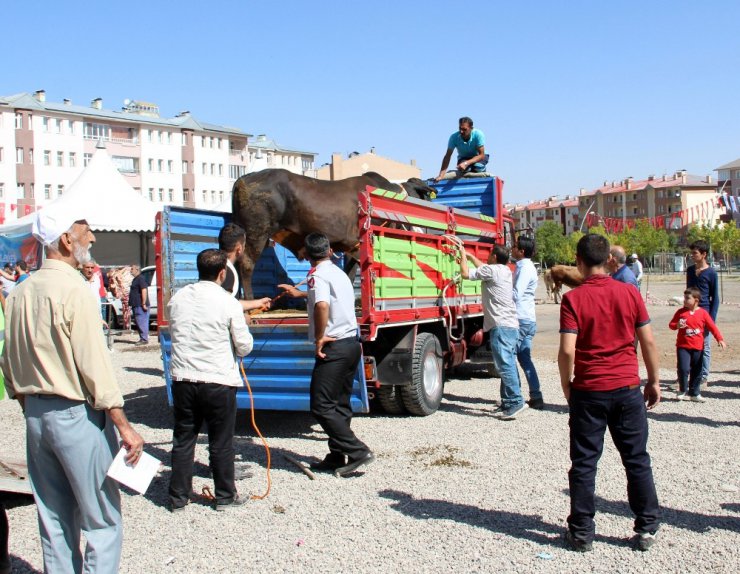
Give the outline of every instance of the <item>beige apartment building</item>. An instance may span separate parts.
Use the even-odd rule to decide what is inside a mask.
[[[680,229],[691,223],[715,225],[725,210],[716,206],[717,185],[713,181],[711,176],[702,177],[688,174],[685,170],[680,170],[671,175],[649,176],[643,180],[636,180],[630,177],[620,181],[605,182],[601,187],[591,191],[582,190],[579,199],[579,216],[582,221],[590,212],[601,218],[628,220],[643,219],[662,219],[662,225],[667,229]],[[676,216],[683,213],[682,219]]]
[[[371,148],[369,152],[365,153],[353,152],[346,159],[337,153],[332,154],[331,163],[324,165],[317,169],[316,178],[326,180],[337,180],[360,175],[370,171],[379,173],[391,182],[404,182],[411,178],[421,178],[421,170],[413,159],[407,164],[375,154],[375,148]]]
[[[579,214],[578,199],[572,196],[567,196],[563,199],[554,196],[543,201],[539,200],[524,204],[509,205],[505,206],[514,220],[516,231],[533,231],[547,221],[555,222],[562,226],[564,234],[569,234],[578,229],[580,221]]]
[[[100,97],[92,100],[89,105],[77,105],[66,99],[60,103],[47,101],[45,92],[41,90],[32,94],[24,93],[0,98],[0,223],[6,223],[32,212],[58,197],[79,175],[91,158],[98,141],[103,140],[112,159],[131,186],[145,197],[157,203],[210,209],[229,200],[234,181],[242,175],[263,168],[258,161],[261,147],[253,149],[247,144],[251,135],[239,129],[200,121],[185,110],[172,118],[161,118],[157,105],[146,102],[125,100],[121,110],[106,109]],[[306,166],[313,167],[314,153],[265,149],[265,157],[272,157],[276,165],[303,174]]]

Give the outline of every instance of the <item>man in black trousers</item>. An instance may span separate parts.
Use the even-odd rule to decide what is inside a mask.
[[[241,506],[246,500],[238,496],[235,483],[233,438],[236,413],[236,391],[243,384],[238,367],[237,357],[244,357],[252,350],[253,342],[240,303],[221,287],[226,275],[226,253],[216,249],[206,249],[197,256],[199,281],[180,289],[171,299],[168,305],[172,345],[171,363],[172,389],[175,422],[173,431],[172,472],[169,488],[170,508],[173,512],[181,510],[188,504],[191,493],[195,445],[203,422],[208,426],[209,458],[215,489],[215,509],[221,511]]]
[[[307,281],[308,289],[307,294],[289,285],[278,286],[288,291],[292,297],[308,297],[309,340],[316,345],[316,360],[311,380],[310,397],[311,411],[329,437],[328,444],[330,453],[322,461],[311,465],[314,470],[331,471],[338,477],[345,476],[374,461],[375,457],[368,447],[358,439],[350,427],[352,416],[350,400],[354,377],[361,358],[361,346],[359,342],[354,304],[354,289],[347,275],[331,261],[332,252],[327,236],[313,232],[305,238],[306,253],[312,266]]]

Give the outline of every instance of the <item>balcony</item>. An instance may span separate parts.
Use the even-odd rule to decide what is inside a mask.
[[[134,138],[115,138],[109,137],[84,134],[83,137],[85,140],[100,141],[101,139],[105,142],[128,145],[139,145],[140,141],[138,137]]]

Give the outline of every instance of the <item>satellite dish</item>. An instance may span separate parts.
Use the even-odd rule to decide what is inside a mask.
[[[132,101],[130,99],[126,98],[123,102],[124,106],[128,107],[131,103]]]

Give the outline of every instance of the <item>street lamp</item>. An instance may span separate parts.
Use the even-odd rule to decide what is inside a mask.
[[[579,227],[579,232],[582,232],[582,229],[586,219],[594,206],[596,202],[596,197],[591,203],[588,208],[582,219],[581,223]]]

